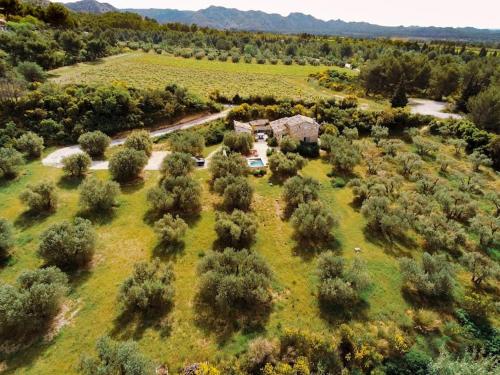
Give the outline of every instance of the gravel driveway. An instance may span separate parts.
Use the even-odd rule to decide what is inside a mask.
[[[209,122],[226,117],[231,108],[228,108],[223,111],[218,113],[209,115],[193,120],[179,123],[175,125],[162,129],[157,130],[150,132],[150,136],[153,138],[162,136],[176,131],[183,130],[202,125]],[[42,165],[59,168],[62,168],[62,159],[71,155],[83,152],[77,144],[59,149],[46,156],[42,161]],[[160,151],[154,151],[145,169],[148,170],[158,170],[164,157],[168,153]],[[103,170],[108,169],[108,161],[93,161],[90,169],[95,170]],[[126,138],[116,138],[111,141],[110,147],[118,146],[125,143]]]

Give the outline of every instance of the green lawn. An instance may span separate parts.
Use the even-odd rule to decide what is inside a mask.
[[[288,65],[251,64],[189,59],[151,53],[134,52],[105,58],[101,61],[93,63],[83,63],[51,71],[52,81],[63,84],[72,83],[123,83],[132,87],[147,88],[162,88],[169,84],[174,83],[184,86],[205,99],[213,90],[218,90],[222,93],[231,97],[238,93],[243,96],[252,95],[273,95],[279,98],[312,99],[331,97],[334,93],[314,83],[308,81],[309,75],[326,69],[338,69],[349,74],[356,74],[351,70],[337,67]],[[379,108],[380,104],[363,99],[359,101],[371,108]]]
[[[255,189],[254,210],[259,222],[258,237],[254,247],[268,262],[274,274],[273,289],[274,307],[264,330],[258,333],[235,332],[227,341],[219,342],[216,333],[206,331],[196,325],[193,304],[197,281],[196,268],[201,256],[210,250],[215,239],[214,225],[216,197],[208,189],[208,170],[197,170],[194,176],[202,185],[203,210],[200,219],[191,225],[186,236],[184,251],[169,259],[174,263],[176,296],[174,310],[162,321],[150,325],[135,321],[125,324],[118,322],[119,308],[116,298],[119,286],[130,274],[136,261],[151,259],[156,242],[152,228],[143,220],[148,207],[146,200],[147,191],[158,181],[158,172],[145,172],[143,184],[122,189],[119,205],[113,217],[97,221],[98,244],[91,269],[72,277],[72,291],[67,300],[66,324],[52,341],[40,342],[5,360],[8,374],[36,374],[75,373],[75,366],[82,354],[91,352],[97,339],[105,333],[119,339],[134,339],[139,343],[140,349],[158,363],[167,362],[172,371],[187,363],[231,357],[245,350],[247,342],[257,335],[274,336],[286,328],[306,329],[326,335],[333,335],[341,320],[328,321],[321,316],[316,297],[316,254],[308,255],[306,249],[298,249],[292,237],[291,224],[281,219],[282,206],[282,186],[269,184],[269,174],[262,178],[248,177]],[[403,299],[398,262],[400,256],[411,254],[418,257],[422,250],[418,242],[410,248],[403,245],[392,246],[368,241],[364,233],[365,220],[357,209],[352,206],[352,194],[349,188],[333,189],[327,174],[332,168],[321,159],[309,161],[302,173],[321,181],[321,201],[331,209],[338,219],[340,225],[333,231],[339,244],[334,249],[348,260],[353,260],[355,246],[362,249],[361,256],[366,262],[374,286],[366,294],[367,308],[353,318],[354,321],[393,321],[400,324],[408,320],[406,311],[412,307]],[[60,183],[61,170],[43,167],[40,162],[33,162],[22,168],[23,172],[17,180],[0,184],[0,213],[16,225],[16,244],[13,256],[7,266],[0,270],[0,281],[13,282],[22,270],[39,267],[42,263],[36,254],[40,233],[53,223],[74,217],[78,212],[78,192],[76,186]],[[58,211],[45,219],[29,220],[23,214],[23,209],[17,197],[26,184],[47,178],[58,183],[60,201]],[[489,188],[499,188],[499,179],[489,172],[486,176]],[[106,170],[94,173],[100,178],[109,178]],[[365,174],[361,166],[355,171],[359,174]],[[460,277],[467,284],[469,277]],[[447,152],[446,146],[442,146],[442,152]]]

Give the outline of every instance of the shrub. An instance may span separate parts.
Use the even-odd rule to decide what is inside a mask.
[[[414,349],[412,349],[400,358],[392,358],[387,361],[385,370],[387,375],[429,375],[429,365],[431,361],[431,357],[425,353]]]
[[[24,271],[18,278],[15,286],[4,284],[0,284],[0,335],[5,341],[12,340],[19,336],[27,336],[31,341],[33,338],[33,333],[44,329],[60,309],[62,299],[67,291],[67,276],[55,267],[48,267],[31,271]]]
[[[223,141],[224,145],[228,147],[231,151],[240,153],[245,155],[249,154],[249,153],[253,146],[253,136],[248,133],[241,133],[232,131],[225,133]]]
[[[296,235],[299,239],[314,243],[322,242],[331,239],[331,231],[336,223],[334,216],[319,202],[309,202],[300,204],[291,217],[291,221]]]
[[[94,251],[96,239],[96,235],[94,230],[90,221],[77,217],[71,222],[65,221],[51,226],[41,235],[38,253],[48,264],[57,266],[66,269],[73,269],[87,264],[92,258]]]
[[[151,204],[152,210],[160,214],[169,213],[178,214],[182,216],[192,216],[198,214],[201,209],[201,189],[198,182],[187,176],[179,176],[177,177],[168,177],[164,179],[158,187],[151,189],[148,194],[148,200]]]
[[[347,183],[346,182],[343,178],[339,177],[335,177],[337,178],[332,179],[331,183],[334,188],[341,188],[345,187]]]
[[[239,210],[234,210],[231,214],[221,213],[217,213],[216,217],[215,228],[219,243],[225,246],[236,248],[242,248],[251,244],[255,239],[258,224],[255,216]]]
[[[344,307],[342,308],[352,307],[360,301],[360,294],[367,289],[370,283],[366,271],[366,265],[358,258],[355,259],[351,267],[347,269],[344,261],[341,257],[335,256],[333,252],[329,251],[321,255],[318,262],[318,272],[320,281],[319,290],[319,298],[320,302],[326,305],[330,306]]]
[[[63,166],[63,171],[67,176],[76,178],[83,177],[88,171],[91,165],[92,161],[89,155],[85,153],[78,153],[66,157],[62,160]]]
[[[201,134],[193,132],[182,132],[180,133],[176,133],[171,139],[170,144],[172,152],[177,152],[190,154],[194,156],[202,155],[204,149],[205,143],[204,137]]]
[[[148,132],[144,130],[139,131],[135,131],[130,134],[127,138],[124,145],[125,147],[134,149],[138,151],[143,151],[148,157],[152,155],[153,143]]]
[[[47,79],[47,75],[44,71],[42,67],[35,62],[28,61],[24,61],[19,63],[16,68],[17,72],[28,82],[43,82]]]
[[[160,261],[157,259],[151,263],[145,262],[135,263],[134,268],[133,275],[124,281],[120,289],[118,300],[123,306],[125,310],[131,312],[138,311],[146,313],[158,313],[163,311],[173,305],[174,289],[173,283],[174,279],[173,267],[169,264],[163,267]]]
[[[188,227],[184,220],[179,217],[174,217],[169,214],[165,214],[162,218],[155,223],[154,228],[159,240],[163,245],[170,246],[175,246],[181,243],[184,236]]]
[[[297,174],[297,172],[305,166],[307,162],[304,158],[297,154],[291,153],[286,155],[280,152],[278,152],[271,155],[268,160],[270,169],[274,175],[281,179],[291,177]]]
[[[275,363],[278,357],[279,353],[279,344],[275,341],[271,341],[265,338],[257,337],[259,338],[254,339],[249,343],[247,352],[244,359],[244,366],[249,373],[259,373],[260,369],[264,367],[267,363]]]
[[[198,271],[200,278],[197,300],[198,305],[210,311],[215,318],[224,320],[231,319],[236,319],[245,323],[258,321],[268,312],[272,302],[271,293],[271,272],[264,260],[256,253],[244,249],[239,251],[227,247],[222,253],[213,252],[203,258],[199,266]]]
[[[388,137],[389,135],[389,129],[386,127],[376,125],[372,127],[371,132],[371,136],[376,144],[378,145],[381,140]]]
[[[110,144],[111,140],[107,135],[100,131],[94,131],[92,132],[88,132],[83,134],[78,138],[78,142],[82,150],[84,151],[92,157],[102,157]]]
[[[414,319],[415,328],[419,331],[425,334],[439,331],[442,323],[439,316],[435,311],[423,309],[419,309],[414,312],[413,321]]]
[[[78,371],[85,375],[109,375],[113,374],[134,375],[147,375],[154,372],[154,367],[151,361],[142,355],[136,343],[132,341],[122,342],[113,341],[107,337],[101,337],[96,344],[97,355],[95,358],[91,357],[83,357],[79,365]]]
[[[416,149],[417,154],[421,156],[431,156],[437,151],[438,147],[433,142],[428,140],[421,136],[417,136],[413,137],[413,143]]]
[[[320,185],[319,182],[309,177],[304,177],[296,176],[289,179],[284,185],[283,197],[285,201],[287,213],[291,213],[301,204],[317,200],[319,196]]]
[[[44,142],[43,138],[32,132],[28,132],[19,137],[16,141],[16,148],[23,153],[29,158],[39,158],[44,150]]]
[[[195,163],[190,154],[182,153],[178,152],[174,152],[166,156],[163,161],[160,170],[161,173],[166,176],[176,177],[181,176],[186,176],[191,173],[194,169]]]
[[[498,369],[499,363],[498,357],[494,356],[484,356],[480,354],[472,352],[467,352],[461,357],[455,357],[446,351],[443,351],[435,361],[431,362],[429,374],[434,375],[472,374],[479,375],[487,375],[495,373]]]
[[[113,179],[119,182],[127,182],[138,178],[144,167],[146,166],[148,159],[146,155],[143,151],[138,151],[133,149],[125,148],[112,155],[109,164],[109,170]]]
[[[100,180],[95,177],[87,177],[80,186],[80,206],[84,209],[91,211],[100,212],[111,210],[116,204],[116,198],[120,191],[119,186],[115,181],[104,181]]]
[[[480,214],[475,215],[470,221],[470,226],[473,232],[479,236],[479,242],[480,246],[486,249],[490,247],[495,247],[496,244],[500,244],[500,217],[496,217],[488,215]]]
[[[13,236],[13,231],[11,226],[7,220],[0,218],[0,261],[4,260],[9,256],[9,252],[12,247],[14,243]]]
[[[286,136],[281,139],[281,140],[279,144],[280,149],[282,153],[286,154],[290,152],[296,152],[298,147],[299,147],[299,142],[292,138],[287,136]]]
[[[20,198],[21,202],[28,206],[29,210],[36,212],[43,212],[52,211],[56,209],[57,203],[57,198],[56,189],[55,185],[51,182],[43,181],[34,185],[28,185],[26,189],[20,194]]]
[[[469,160],[472,166],[472,170],[475,172],[479,172],[481,166],[491,166],[492,164],[492,160],[482,153],[478,151],[474,151],[468,156],[468,160]]]
[[[426,297],[445,299],[452,299],[454,283],[454,273],[452,265],[446,259],[445,255],[431,255],[428,253],[424,253],[422,259],[421,267],[415,260],[408,258],[403,258],[400,262],[400,267],[405,287]]]
[[[19,152],[12,148],[0,148],[0,178],[12,178],[16,176],[18,172],[18,166],[23,163],[23,157]]]
[[[408,178],[412,177],[412,176],[422,168],[423,164],[422,160],[419,156],[412,153],[401,153],[396,156],[395,160],[399,165],[399,172],[404,176]]]

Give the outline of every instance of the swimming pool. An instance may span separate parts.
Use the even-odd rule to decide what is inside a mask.
[[[260,158],[249,158],[248,160],[247,158],[248,164],[251,168],[255,168],[264,167],[265,165],[262,159]]]

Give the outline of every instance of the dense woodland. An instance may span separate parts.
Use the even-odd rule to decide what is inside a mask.
[[[218,345],[240,329],[252,337],[238,354],[171,368],[169,372],[187,375],[246,374],[280,375],[339,374],[493,374],[499,371],[500,339],[498,328],[499,298],[500,201],[497,172],[500,167],[500,45],[358,39],[221,31],[177,24],[161,25],[133,14],[76,15],[57,3],[43,7],[12,0],[0,0],[8,29],[0,32],[0,188],[11,194],[11,185],[41,157],[46,147],[78,142],[84,152],[65,158],[60,182],[41,180],[23,187],[19,195],[26,221],[42,221],[65,209],[57,203],[77,193],[78,215],[49,225],[39,235],[36,255],[44,266],[23,271],[14,282],[0,281],[0,339],[17,349],[0,353],[9,364],[46,335],[72,289],[92,268],[99,246],[99,225],[113,221],[122,197],[142,188],[142,171],[156,145],[144,128],[171,123],[186,115],[219,111],[222,104],[235,104],[227,118],[193,130],[176,133],[158,141],[172,151],[163,161],[158,180],[148,187],[140,214],[157,238],[153,261],[136,262],[128,278],[121,281],[115,307],[123,320],[136,318],[148,323],[168,317],[176,303],[175,254],[185,247],[187,233],[207,209],[203,197],[211,197],[215,238],[213,249],[201,254],[192,287],[196,289],[192,307],[204,332],[218,336]],[[325,65],[325,71],[309,77],[330,90],[345,89],[353,95],[340,99],[316,100],[279,100],[271,96],[226,97],[214,91],[206,102],[174,83],[161,90],[147,90],[119,85],[59,85],[47,82],[50,69],[138,49],[196,59],[216,59],[235,63]],[[282,297],[271,262],[254,249],[260,231],[265,231],[254,209],[258,203],[255,180],[268,173],[269,185],[280,189],[277,220],[289,224],[303,259],[313,262],[315,290],[310,296],[333,331],[322,334],[280,326],[275,338],[260,336]],[[365,261],[357,256],[348,260],[338,252],[339,215],[323,196],[326,189],[353,191],[348,206],[362,216],[365,236],[391,250],[402,247],[420,251],[418,258],[404,252],[397,260],[402,283],[400,291],[413,308],[403,322],[364,319],[376,281]],[[250,171],[244,156],[253,148],[253,138],[231,131],[232,120],[275,119],[300,114],[311,116],[321,123],[321,145],[301,144],[290,139],[269,139],[269,171]],[[95,344],[96,353],[84,352],[73,368],[83,374],[151,374],[158,365],[135,342],[119,340],[103,335]],[[408,95],[449,101],[451,110],[467,115],[462,119],[438,120],[403,110]],[[20,226],[0,217],[0,273],[12,265],[16,229]],[[356,96],[390,98],[393,108],[377,111],[360,110]],[[202,155],[206,147],[221,144],[223,149],[213,154],[208,171],[196,175],[192,156]],[[109,157],[109,179],[89,175],[91,161]],[[118,151],[109,154],[110,136],[128,131],[128,139]],[[329,67],[349,64],[360,69],[360,76],[339,73]],[[314,178],[303,173],[309,164],[315,164]]]

